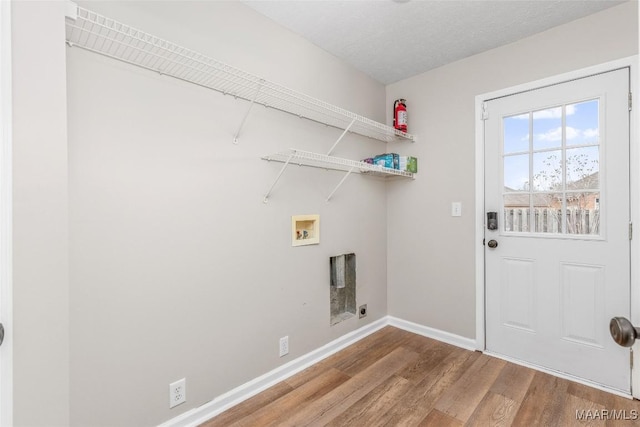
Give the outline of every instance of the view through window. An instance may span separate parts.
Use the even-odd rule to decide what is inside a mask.
[[[523,232],[580,235],[600,235],[600,164],[599,99],[586,101],[547,108],[503,118],[503,229],[507,232]]]

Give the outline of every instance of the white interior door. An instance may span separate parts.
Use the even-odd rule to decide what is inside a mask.
[[[485,241],[498,244],[493,248],[485,246],[486,347],[488,351],[600,384],[626,393],[630,393],[631,373],[629,349],[617,346],[608,334],[609,320],[615,316],[630,316],[630,226],[629,177],[629,68],[618,70],[489,101],[485,105],[488,117],[485,121],[485,210],[497,212],[498,224],[496,230],[485,229]]]

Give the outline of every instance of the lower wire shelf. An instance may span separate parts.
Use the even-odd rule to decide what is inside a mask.
[[[263,160],[285,163],[264,198],[264,202],[267,202],[272,190],[289,164],[348,172],[333,191],[327,198],[328,201],[351,173],[357,173],[374,176],[387,177],[397,177],[401,178],[414,179],[413,173],[396,169],[388,168],[359,161],[295,149],[290,149],[262,157]]]

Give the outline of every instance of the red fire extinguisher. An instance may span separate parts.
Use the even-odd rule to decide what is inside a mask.
[[[400,99],[395,101],[394,100],[393,115],[393,124],[394,128],[398,130],[403,132],[407,132],[407,118],[406,99]]]

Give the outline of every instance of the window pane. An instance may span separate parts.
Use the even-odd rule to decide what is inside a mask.
[[[527,154],[522,155],[504,156],[504,192],[529,191],[529,155]]]
[[[533,195],[534,211],[533,209],[534,231],[538,233],[562,233],[562,193],[541,194],[539,193]]]
[[[599,144],[599,99],[589,101],[575,104],[570,104],[566,106],[566,120],[567,146],[587,144]]]
[[[599,235],[599,231],[600,211],[599,207],[600,201],[600,192],[579,192],[577,193],[567,193],[567,205],[566,216],[567,228],[566,230],[567,234]]]
[[[504,154],[529,151],[529,114],[522,114],[522,115],[507,117],[503,119],[504,139]]]
[[[500,228],[506,232],[523,233],[527,232],[560,235],[599,235],[600,195],[599,99],[595,99],[503,118],[504,141],[503,152],[503,208]]]
[[[552,148],[561,147],[562,143],[562,107],[556,107],[533,112],[533,149],[538,150]]]
[[[597,190],[600,188],[599,183],[599,147],[596,146],[592,147],[587,147],[568,149],[566,151],[567,160],[566,161],[566,170],[567,190],[580,190],[584,189]]]
[[[503,196],[504,203],[503,222],[503,227],[504,231],[522,232],[526,232],[530,231],[530,197],[529,193],[515,193],[511,194],[507,194]]]
[[[533,158],[533,191],[561,191],[563,175],[562,170],[562,153],[561,149],[556,151],[552,151],[540,153],[534,153]]]

